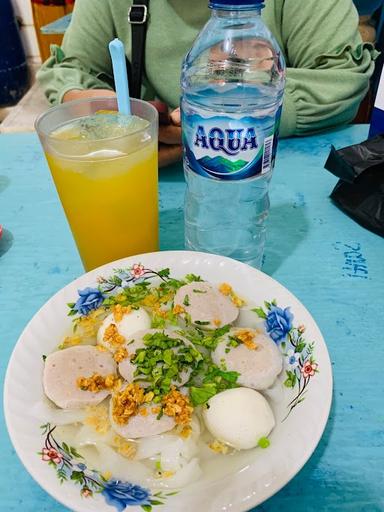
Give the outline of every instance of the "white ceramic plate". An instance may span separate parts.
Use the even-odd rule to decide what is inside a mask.
[[[43,488],[64,505],[77,512],[148,511],[193,512],[246,511],[266,500],[289,482],[308,460],[318,443],[326,424],[332,399],[332,374],[328,352],[320,331],[310,314],[294,296],[276,281],[259,271],[231,259],[202,253],[174,251],[141,255],[109,264],[84,275],[64,288],[51,298],[32,319],[22,334],[13,352],[6,375],[4,398],[5,416],[10,436],[18,455],[28,471]],[[278,422],[270,437],[271,445],[267,448],[241,452],[234,461],[219,454],[220,462],[214,470],[172,496],[166,490],[155,496],[156,491],[138,486],[134,474],[127,475],[126,482],[102,481],[98,473],[85,468],[73,453],[67,454],[61,439],[57,447],[51,437],[44,447],[47,436],[39,427],[47,421],[45,417],[37,418],[32,409],[43,397],[41,377],[43,368],[42,355],[54,350],[71,323],[67,303],[75,302],[78,297],[78,290],[97,287],[101,277],[107,279],[116,274],[116,269],[126,269],[120,276],[126,280],[125,285],[152,276],[150,270],[169,268],[173,277],[181,278],[190,273],[198,274],[204,279],[213,283],[229,282],[239,295],[248,299],[251,304],[260,308],[257,320],[286,354],[284,371],[279,378],[280,391],[272,395],[270,402]],[[64,457],[71,463],[66,469],[68,480],[61,484],[57,476]],[[83,474],[79,480],[69,479],[74,470]],[[100,483],[92,488],[91,481],[82,479],[88,476]],[[144,276],[140,275],[143,269],[149,269]],[[47,451],[52,446],[57,453]],[[294,344],[300,352],[295,354]]]

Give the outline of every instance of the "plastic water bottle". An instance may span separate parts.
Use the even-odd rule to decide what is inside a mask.
[[[261,18],[263,0],[210,0],[211,17],[197,38],[192,48],[184,59],[181,82],[182,88],[182,116],[184,159],[184,169],[187,186],[185,202],[185,244],[188,249],[215,253],[229,256],[259,268],[262,263],[269,203],[268,190],[275,159],[285,78],[285,63],[279,46]]]

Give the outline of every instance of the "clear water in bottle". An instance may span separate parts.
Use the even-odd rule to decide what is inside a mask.
[[[184,60],[182,74],[182,116],[184,159],[184,169],[187,186],[185,201],[185,244],[188,249],[215,253],[229,256],[259,268],[262,262],[269,205],[269,186],[275,159],[285,77],[285,62],[277,43],[261,18],[262,0],[211,0],[212,15]]]

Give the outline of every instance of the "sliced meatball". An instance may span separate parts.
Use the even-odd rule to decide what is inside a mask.
[[[131,336],[130,341],[124,344],[123,348],[126,348],[129,356],[118,364],[118,370],[121,376],[129,383],[133,382],[134,378],[134,373],[137,367],[131,361],[135,356],[137,350],[141,348],[145,348],[143,338],[146,334],[156,330],[149,329],[147,330],[141,330],[137,332]],[[142,386],[145,387],[145,382]]]
[[[141,406],[141,409],[145,409],[146,415],[138,414],[129,418],[128,423],[121,425],[114,421],[112,414],[112,401],[111,399],[110,410],[110,419],[112,427],[116,433],[125,438],[129,439],[133,439],[158,435],[173,429],[176,426],[174,418],[171,417],[164,414],[158,420],[158,412],[152,412],[152,408],[156,411],[159,409],[158,404],[152,403],[145,406]]]
[[[124,345],[128,352],[128,357],[118,364],[118,368],[121,375],[128,383],[133,382],[134,378],[134,373],[136,369],[136,365],[131,362],[131,357],[133,358],[139,348],[146,348],[146,346],[143,339],[145,335],[149,334],[162,333],[166,334],[170,338],[181,340],[185,345],[193,347],[193,343],[171,330],[151,329],[136,332],[131,338],[131,341]],[[178,387],[183,386],[188,381],[193,370],[192,364],[191,367],[182,371],[179,376],[179,378],[172,381],[172,384]],[[148,384],[142,381],[141,385],[145,388]],[[174,346],[173,352],[177,353],[178,348]]]
[[[210,330],[216,329],[221,326],[232,324],[237,318],[239,314],[239,310],[233,303],[229,297],[224,295],[216,288],[210,284],[205,282],[193,282],[193,283],[183,286],[177,291],[174,301],[175,306],[181,306],[189,316],[194,325],[203,329]]]
[[[282,356],[280,351],[274,342],[267,336],[251,329],[242,329],[232,329],[225,335],[212,353],[212,359],[216,365],[220,365],[224,364],[228,371],[235,371],[240,374],[237,381],[240,385],[258,390],[263,390],[272,386],[282,369]],[[244,331],[251,333],[252,343],[256,347],[250,348],[244,343],[240,343],[235,347],[231,346],[231,340]]]
[[[90,377],[95,374],[105,376],[116,373],[116,365],[110,353],[106,352],[102,352],[94,346],[83,345],[57,351],[47,356],[45,363],[43,377],[43,385],[45,393],[49,399],[59,407],[65,409],[74,409],[83,408],[89,405],[95,405],[103,401],[110,392],[107,390],[102,390],[98,392],[83,391],[78,387],[77,382],[78,378],[83,377]]]

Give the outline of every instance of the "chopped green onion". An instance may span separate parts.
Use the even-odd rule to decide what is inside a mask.
[[[164,362],[168,365],[171,366],[171,365],[173,361],[174,351],[173,353],[172,349],[166,349],[163,354],[163,358]]]
[[[196,275],[192,273],[185,275],[185,279],[188,283],[195,282],[199,282],[203,281],[201,277]]]
[[[268,438],[264,437],[261,437],[258,442],[258,446],[263,449],[268,448],[270,446],[270,442]]]
[[[144,337],[145,348],[138,349],[132,363],[136,365],[134,377],[141,378],[145,375],[149,384],[148,391],[153,391],[157,403],[161,401],[161,397],[168,393],[171,389],[172,383],[182,382],[180,376],[183,371],[190,368],[194,371],[203,357],[195,347],[188,345],[181,339],[170,337],[164,332],[158,332],[154,333],[148,333]]]

